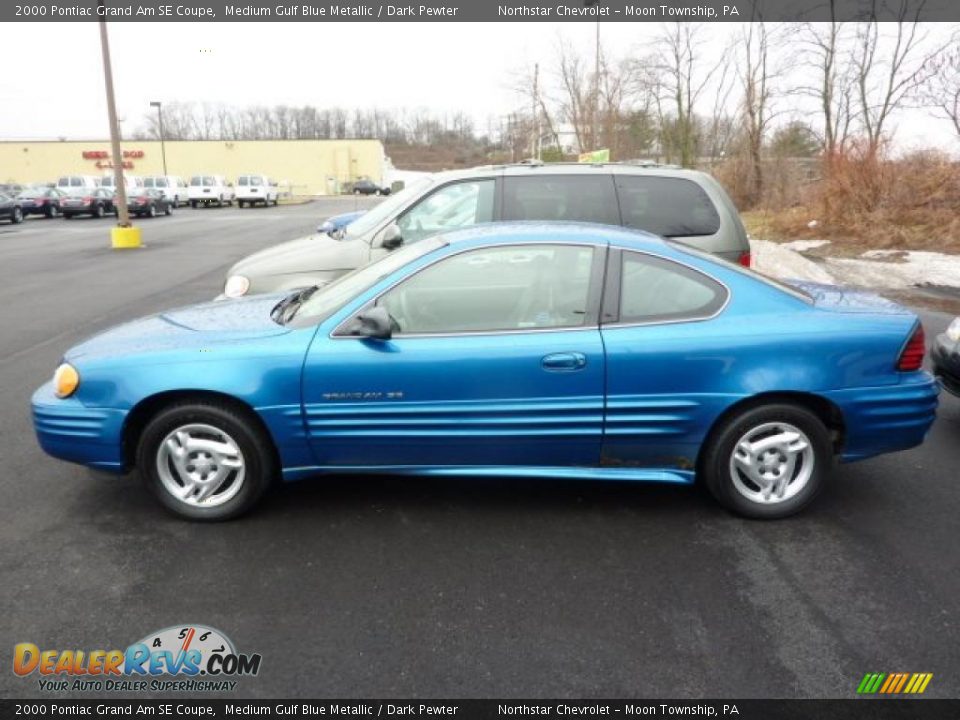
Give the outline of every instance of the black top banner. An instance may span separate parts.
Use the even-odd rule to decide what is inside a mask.
[[[172,0],[58,0],[54,2],[37,0],[14,3],[5,0],[0,6],[0,22],[28,21],[197,22],[235,22],[255,21],[286,22],[335,22],[346,21],[397,22],[420,21],[463,22],[491,21],[495,22],[578,21],[651,22],[677,21],[742,22],[751,21],[855,21],[875,18],[882,21],[960,21],[960,1],[956,0],[415,0],[411,3],[370,0],[345,0],[322,2],[315,0],[194,0],[185,3]]]
[[[312,718],[320,720],[517,720],[528,718],[543,720],[589,720],[658,718],[723,718],[738,720],[956,720],[960,711],[960,701],[954,700],[660,700],[453,700],[449,699],[415,700],[389,699],[365,700],[264,700],[180,699],[173,698],[133,700],[0,700],[0,718],[49,717],[131,717],[254,718]]]

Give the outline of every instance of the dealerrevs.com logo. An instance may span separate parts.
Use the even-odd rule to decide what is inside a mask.
[[[151,634],[121,650],[42,649],[34,643],[25,642],[14,645],[13,672],[22,677],[36,676],[40,691],[57,692],[92,691],[103,692],[176,691],[191,692],[235,690],[240,676],[257,676],[261,662],[261,654],[238,654],[232,641],[223,633],[213,628],[197,624],[167,627]]]

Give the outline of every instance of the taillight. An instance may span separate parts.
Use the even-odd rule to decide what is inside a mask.
[[[750,268],[752,260],[751,254],[752,253],[748,250],[741,253],[737,261],[741,266],[745,267]]]
[[[921,369],[925,351],[925,336],[922,324],[918,324],[912,335],[902,351],[897,363],[897,367],[898,371],[909,372]]]

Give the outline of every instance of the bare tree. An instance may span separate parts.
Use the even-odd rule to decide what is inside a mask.
[[[899,4],[893,8],[896,19],[893,23],[878,21],[878,0],[870,0],[869,19],[858,26],[857,43],[852,59],[855,74],[857,115],[868,144],[869,157],[875,157],[879,150],[891,116],[903,106],[931,76],[933,71],[933,58],[939,53],[920,54],[925,38],[919,22],[926,0],[898,0]],[[885,38],[882,26],[893,26],[892,36]]]
[[[960,48],[960,33],[953,37],[952,48],[935,59],[932,64],[933,74],[925,92],[925,99],[928,106],[933,108],[937,115],[951,122],[955,131],[960,140]]]
[[[830,158],[843,147],[850,133],[853,116],[852,109],[854,83],[853,64],[846,62],[847,47],[849,36],[846,25],[836,20],[836,0],[828,0],[831,18],[828,23],[804,23],[799,29],[798,37],[801,44],[801,64],[810,71],[811,83],[798,86],[798,93],[815,98],[821,119],[821,138],[825,155]]]
[[[596,147],[596,129],[593,122],[594,88],[584,58],[561,39],[560,43],[558,69],[561,94],[560,109],[561,117],[572,126],[578,147],[581,151]]]
[[[661,129],[661,145],[669,160],[676,157],[682,166],[691,167],[695,165],[699,142],[699,125],[695,113],[695,109],[720,68],[716,63],[708,63],[698,56],[697,47],[705,40],[706,26],[700,23],[678,22],[663,25],[663,36],[656,42],[654,56],[643,61],[652,65],[640,69],[641,74],[645,75],[655,95]]]
[[[773,82],[778,73],[772,66],[770,57],[771,37],[768,25],[762,21],[745,23],[740,40],[738,71],[743,96],[741,104],[745,149],[749,159],[750,177],[749,201],[754,204],[761,200],[764,187],[763,162],[763,145],[773,114],[771,106],[773,91]]]

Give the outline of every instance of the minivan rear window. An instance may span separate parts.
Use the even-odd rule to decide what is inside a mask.
[[[574,175],[542,175],[527,177],[504,177],[503,204],[502,220],[542,220],[592,222],[615,225],[619,225],[620,221],[612,177],[608,174],[594,176]]]
[[[616,184],[623,226],[643,230],[660,236],[672,238],[711,235],[720,229],[721,222],[716,207],[702,188],[694,182],[681,178],[657,176],[616,175]]]

